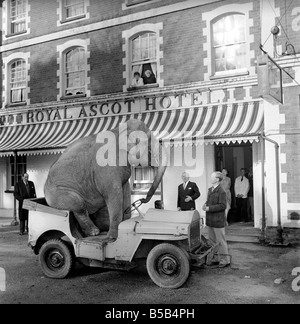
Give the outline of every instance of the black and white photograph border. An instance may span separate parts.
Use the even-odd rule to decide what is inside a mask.
[[[0,124],[0,304],[95,304],[103,306],[102,319],[200,319],[199,304],[300,304],[300,117],[300,0],[57,0],[1,0],[1,32],[0,52],[2,65]]]

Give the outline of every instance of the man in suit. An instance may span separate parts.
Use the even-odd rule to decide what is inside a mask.
[[[20,231],[20,235],[24,235],[26,231],[28,234],[28,210],[22,208],[24,199],[36,198],[36,193],[34,184],[32,181],[28,181],[29,177],[27,173],[24,173],[22,177],[22,181],[18,182],[15,188],[14,194],[15,198],[19,201],[19,209]]]
[[[182,176],[183,183],[178,187],[178,199],[177,203],[178,211],[182,211],[195,210],[196,208],[195,204],[195,200],[200,197],[200,193],[196,183],[192,182],[189,181],[190,177],[188,173],[184,172]]]

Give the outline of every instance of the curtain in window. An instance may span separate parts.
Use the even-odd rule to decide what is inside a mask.
[[[215,72],[221,72],[241,69],[246,67],[246,39],[245,16],[241,14],[237,14],[233,15],[225,16],[213,24],[213,41],[215,64]]]
[[[10,87],[11,91],[11,103],[16,103],[23,102],[25,101],[26,79],[26,68],[25,61],[23,60],[20,60],[13,62],[11,66],[11,77],[10,75],[11,81]]]
[[[66,14],[66,18],[70,18],[85,14],[84,13],[84,0],[65,0],[65,6]]]
[[[145,33],[138,36],[132,40],[132,78],[135,72],[139,72],[142,77],[146,66],[150,66],[156,79],[157,76],[157,37],[156,33]]]
[[[85,50],[82,48],[75,48],[66,53],[66,95],[77,95],[85,93],[85,82],[86,84],[85,77],[86,73],[85,71],[86,63],[86,59]]]
[[[11,3],[10,13],[11,27],[11,32],[12,34],[22,32],[26,30],[26,0],[12,0]]]

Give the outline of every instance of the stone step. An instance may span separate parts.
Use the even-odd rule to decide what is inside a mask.
[[[234,235],[226,235],[226,238],[227,242],[231,242],[248,243],[260,243],[259,238],[260,237],[252,236]]]

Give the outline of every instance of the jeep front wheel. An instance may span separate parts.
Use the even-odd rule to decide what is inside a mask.
[[[146,264],[148,273],[153,282],[160,287],[163,288],[175,289],[181,287],[185,283],[189,276],[190,272],[190,262],[188,258],[187,253],[177,246],[172,244],[167,243],[163,243],[154,247],[150,252],[147,258]]]

